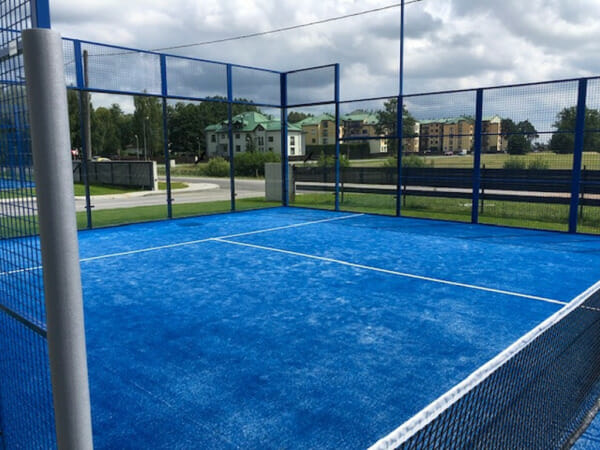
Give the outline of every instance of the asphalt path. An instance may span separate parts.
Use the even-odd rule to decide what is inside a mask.
[[[172,191],[173,204],[206,202],[230,200],[230,180],[226,178],[192,177],[172,177],[172,182],[183,182],[188,184],[190,188]],[[140,206],[165,205],[167,201],[166,190],[157,192],[141,192],[113,195],[92,196],[91,201],[94,210],[125,208]],[[265,180],[243,179],[235,179],[235,186],[236,198],[264,197],[265,192]],[[84,197],[76,197],[76,211],[84,211],[86,205]],[[165,181],[162,177],[159,181]]]

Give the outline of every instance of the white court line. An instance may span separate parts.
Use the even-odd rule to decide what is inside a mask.
[[[224,243],[275,252],[333,263],[356,268],[404,277],[443,284],[488,292],[512,296],[550,303],[566,306],[567,302],[536,296],[497,289],[474,285],[435,278],[385,269],[348,262],[331,258],[302,253],[270,247],[227,240],[224,238],[213,238],[212,240]]]
[[[252,235],[280,230],[305,226],[348,219],[362,216],[365,214],[352,214],[337,217],[293,224],[241,233],[216,237],[171,244],[166,245],[115,253],[80,259],[80,262],[87,262],[115,257],[124,256],[161,250],[197,244],[212,241],[216,239],[224,239]],[[0,273],[0,277],[43,269],[41,265],[34,267],[18,269]]]

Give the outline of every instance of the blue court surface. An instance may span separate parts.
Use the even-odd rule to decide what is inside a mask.
[[[569,301],[600,279],[600,239],[595,237],[411,219],[289,208],[261,210],[81,232],[80,241],[94,435],[96,448],[364,448],[375,443],[565,305]]]

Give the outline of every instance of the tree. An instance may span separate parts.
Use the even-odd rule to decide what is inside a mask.
[[[209,125],[217,124],[227,120],[228,114],[228,106],[225,98],[221,97],[212,97],[212,101],[206,101],[199,103],[189,103],[179,102],[168,107],[168,122],[169,140],[172,144],[173,153],[182,152],[194,153],[200,155],[206,151],[206,145],[205,128]],[[260,112],[259,107],[249,104],[239,104],[237,103],[232,105],[232,113],[234,116],[243,112],[252,111]],[[248,102],[244,99],[236,99],[236,101],[243,102]]]
[[[151,158],[154,156],[160,156],[164,145],[163,140],[162,107],[158,98],[145,96],[134,96],[134,103],[135,110],[133,116],[133,132],[138,136],[141,148],[145,150],[145,157]]]
[[[540,136],[533,125],[528,119],[515,124],[513,120],[508,118],[502,120],[501,125],[502,134],[507,141],[507,151],[509,154],[516,155],[528,153],[532,151],[532,142]]]
[[[301,112],[291,111],[288,115],[288,122],[291,123],[297,123],[309,117],[313,117],[313,114],[309,114]]]
[[[81,120],[80,115],[79,92],[68,88],[67,93],[68,110],[70,133],[71,148],[82,149],[81,134]]]
[[[398,102],[396,98],[394,98],[384,103],[384,110],[377,111],[378,124],[376,128],[377,133],[395,136],[396,135],[397,125],[397,116]],[[415,129],[416,121],[407,110],[405,105],[403,105],[403,120],[402,133],[404,139],[415,137]],[[398,150],[398,144],[397,139],[388,139],[388,151],[393,154],[397,154]]]
[[[553,151],[559,153],[573,153],[577,114],[576,106],[565,108],[557,114],[557,119],[553,126],[558,133],[554,134],[550,141],[549,148]],[[600,151],[600,133],[594,132],[586,132],[584,136],[583,151],[592,152],[596,152]],[[600,111],[586,108],[585,117],[585,130],[600,130]]]

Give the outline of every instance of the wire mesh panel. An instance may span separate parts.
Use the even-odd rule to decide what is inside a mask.
[[[281,103],[281,87],[280,74],[275,72],[236,66],[232,66],[232,88],[233,100],[237,102],[252,103],[266,106],[279,107]]]
[[[81,43],[82,55],[82,68],[84,75],[84,79],[87,79],[87,87],[91,89],[112,91],[117,92],[161,95],[161,81],[160,58],[158,54],[97,44]]]
[[[401,191],[402,215],[464,221],[471,221],[471,207],[473,171],[473,154],[475,119],[475,91],[470,91],[410,96],[404,98],[405,108],[403,128],[403,149]]]
[[[172,57],[166,57],[168,89],[168,95],[172,97],[180,97],[202,99],[218,98],[223,100],[227,100],[227,66],[223,64],[200,61],[186,58]]]
[[[289,72],[287,76],[287,94],[288,106],[306,104],[323,103],[335,101],[335,66],[327,66],[316,68]]]
[[[567,230],[568,224],[573,158],[575,122],[574,118],[577,104],[577,82],[564,82],[493,89],[484,91],[482,134],[482,160],[480,204],[480,221],[484,223],[504,224],[528,227]],[[565,115],[573,116],[573,122],[563,120]]]
[[[7,31],[11,29],[20,30],[31,26],[30,1],[1,1],[0,6],[0,26],[4,28],[0,33],[0,125],[0,355],[0,419],[1,443],[7,448],[51,448],[55,446],[54,424],[45,328],[45,313],[37,222],[37,210],[29,132],[27,104],[20,33]]]
[[[335,109],[334,105],[324,105],[304,107],[289,107],[288,112],[288,135],[289,145],[288,157],[293,169],[289,172],[293,185],[293,193],[290,197],[290,203],[295,206],[330,209],[335,208],[335,176],[336,126]],[[347,165],[351,155],[347,153],[341,160],[341,165]],[[294,137],[294,148],[290,145]]]
[[[583,144],[583,153],[578,216],[578,231],[599,234],[600,230],[600,79],[593,79],[588,81],[586,106],[585,129]]]

